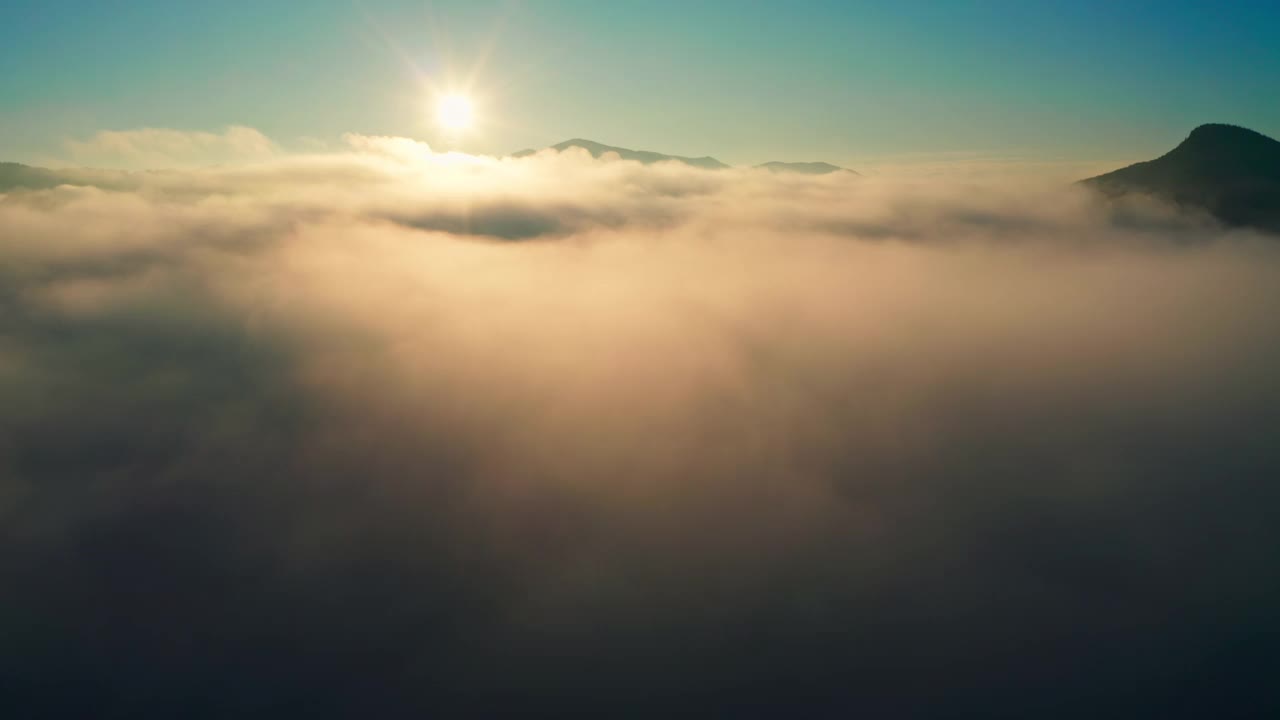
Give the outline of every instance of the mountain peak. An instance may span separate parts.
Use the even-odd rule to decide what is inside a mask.
[[[573,147],[585,150],[593,157],[598,158],[608,153],[615,153],[624,160],[631,160],[646,164],[671,161],[705,169],[725,169],[729,166],[710,156],[696,157],[698,158],[664,154],[652,151],[636,150],[609,145],[583,138],[573,138],[550,147],[560,153]]]
[[[1163,156],[1084,181],[1088,185],[1112,196],[1140,193],[1158,196],[1180,205],[1202,208],[1227,224],[1280,230],[1280,142],[1252,130],[1228,124],[1207,124],[1196,127],[1181,144]]]
[[[855,175],[859,173],[825,162],[789,162],[773,161],[757,165],[756,168],[776,173],[794,173],[812,175],[823,175],[835,173],[846,173]]]
[[[1235,125],[1219,123],[1207,123],[1193,129],[1186,141],[1199,142],[1240,141],[1256,142],[1261,141],[1271,141],[1268,137],[1250,129]]]
[[[1242,127],[1225,124],[1206,124],[1195,128],[1181,144],[1172,153],[1190,153],[1212,154],[1221,158],[1267,156],[1274,159],[1280,151],[1280,143],[1258,132]]]

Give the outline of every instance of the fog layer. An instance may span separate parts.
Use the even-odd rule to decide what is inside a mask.
[[[1091,716],[1102,712],[1247,714],[1275,709],[1280,558],[1280,241],[1142,203],[1108,205],[1076,188],[964,186],[599,161],[574,151],[507,161],[437,153],[407,139],[349,136],[350,151],[213,169],[135,173],[64,171],[65,186],[0,189],[0,682],[0,702],[31,716],[480,716],[499,711],[651,716],[677,711],[784,716]]]

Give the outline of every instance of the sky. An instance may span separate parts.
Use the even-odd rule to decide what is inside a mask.
[[[264,0],[193,4],[161,0],[0,2],[0,159],[28,160],[58,157],[67,140],[87,137],[98,131],[155,128],[219,132],[229,126],[253,127],[284,146],[333,141],[346,132],[409,137],[474,153],[501,154],[581,136],[620,146],[699,156],[709,154],[736,165],[775,160],[823,160],[851,166],[917,157],[969,156],[1088,160],[1141,160],[1168,149],[1199,123],[1224,121],[1280,136],[1280,104],[1274,101],[1274,79],[1280,76],[1280,7],[1272,2],[1070,2],[898,3],[804,0],[786,3],[717,0],[605,3],[574,0],[483,2]],[[464,138],[442,139],[431,121],[430,92],[443,86],[473,95],[482,125]]]
[[[1280,208],[1277,145],[1221,128],[1132,183],[1023,182],[1024,165],[1061,177],[1165,152],[1200,122],[1232,121],[1278,137],[1274,10],[1240,4],[1214,15],[1187,5],[929,5],[927,10],[854,3],[436,3],[85,3],[32,0],[0,11],[0,157],[49,167],[0,166],[0,718],[252,718],[721,717],[1280,718],[1280,644],[1280,239],[1267,228],[1218,223]],[[727,161],[824,160],[860,170],[817,175],[594,158],[583,149],[492,157],[573,137]],[[444,135],[433,112],[439,91],[471,95],[480,124]],[[904,165],[939,177],[893,176]]]

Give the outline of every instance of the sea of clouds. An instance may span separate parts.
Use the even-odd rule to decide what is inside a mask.
[[[1149,201],[1110,205],[1076,187],[895,181],[846,175],[816,177],[593,160],[578,151],[505,160],[438,152],[408,139],[348,135],[344,150],[286,155],[243,135],[251,163],[143,172],[64,170],[59,188],[0,188],[0,682],[0,707],[98,717],[478,716],[518,708],[530,715],[579,710],[650,717],[697,708],[716,716],[966,716],[1097,715],[1099,711],[1273,710],[1280,614],[1280,238],[1221,227]]]

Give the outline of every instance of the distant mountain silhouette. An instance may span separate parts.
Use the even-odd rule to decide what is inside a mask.
[[[650,164],[667,161],[674,161],[696,167],[707,169],[727,169],[728,165],[708,156],[696,158],[670,155],[649,151],[640,151],[608,145],[585,139],[575,138],[552,146],[551,149],[561,152],[573,148],[585,149],[593,158],[599,158],[608,153],[616,153],[621,159],[637,161],[644,164]],[[512,157],[525,157],[537,152],[530,149],[515,153]]]
[[[56,172],[46,169],[10,162],[0,162],[0,192],[16,189],[28,189],[33,190],[53,188],[65,183],[65,179]]]
[[[696,158],[672,155],[651,151],[635,150],[609,145],[586,139],[576,138],[553,145],[549,149],[560,152],[573,148],[585,149],[593,158],[599,158],[608,153],[616,153],[620,158],[650,164],[667,161],[673,161],[696,167],[707,169],[726,169],[730,166],[710,156],[705,156]],[[857,175],[854,171],[824,162],[786,162],[774,161],[755,166],[773,172],[790,172],[813,175],[821,175],[842,172]],[[531,156],[539,152],[533,149],[527,149],[511,154],[515,159]]]
[[[772,172],[789,172],[813,175],[821,175],[835,173],[850,173],[857,175],[854,171],[824,162],[788,162],[772,161],[755,166],[756,168],[768,170]]]
[[[54,169],[35,167],[13,162],[0,162],[0,193],[44,190],[66,185],[96,187],[109,190],[125,190],[136,189],[144,177],[161,171],[151,171],[135,172],[120,170],[85,168],[68,168]]]
[[[1164,156],[1082,181],[1086,185],[1113,197],[1134,193],[1151,194],[1184,206],[1202,208],[1223,222],[1232,225],[1253,227],[1280,232],[1280,142],[1251,130],[1226,124],[1207,124],[1196,128],[1182,143]]]

